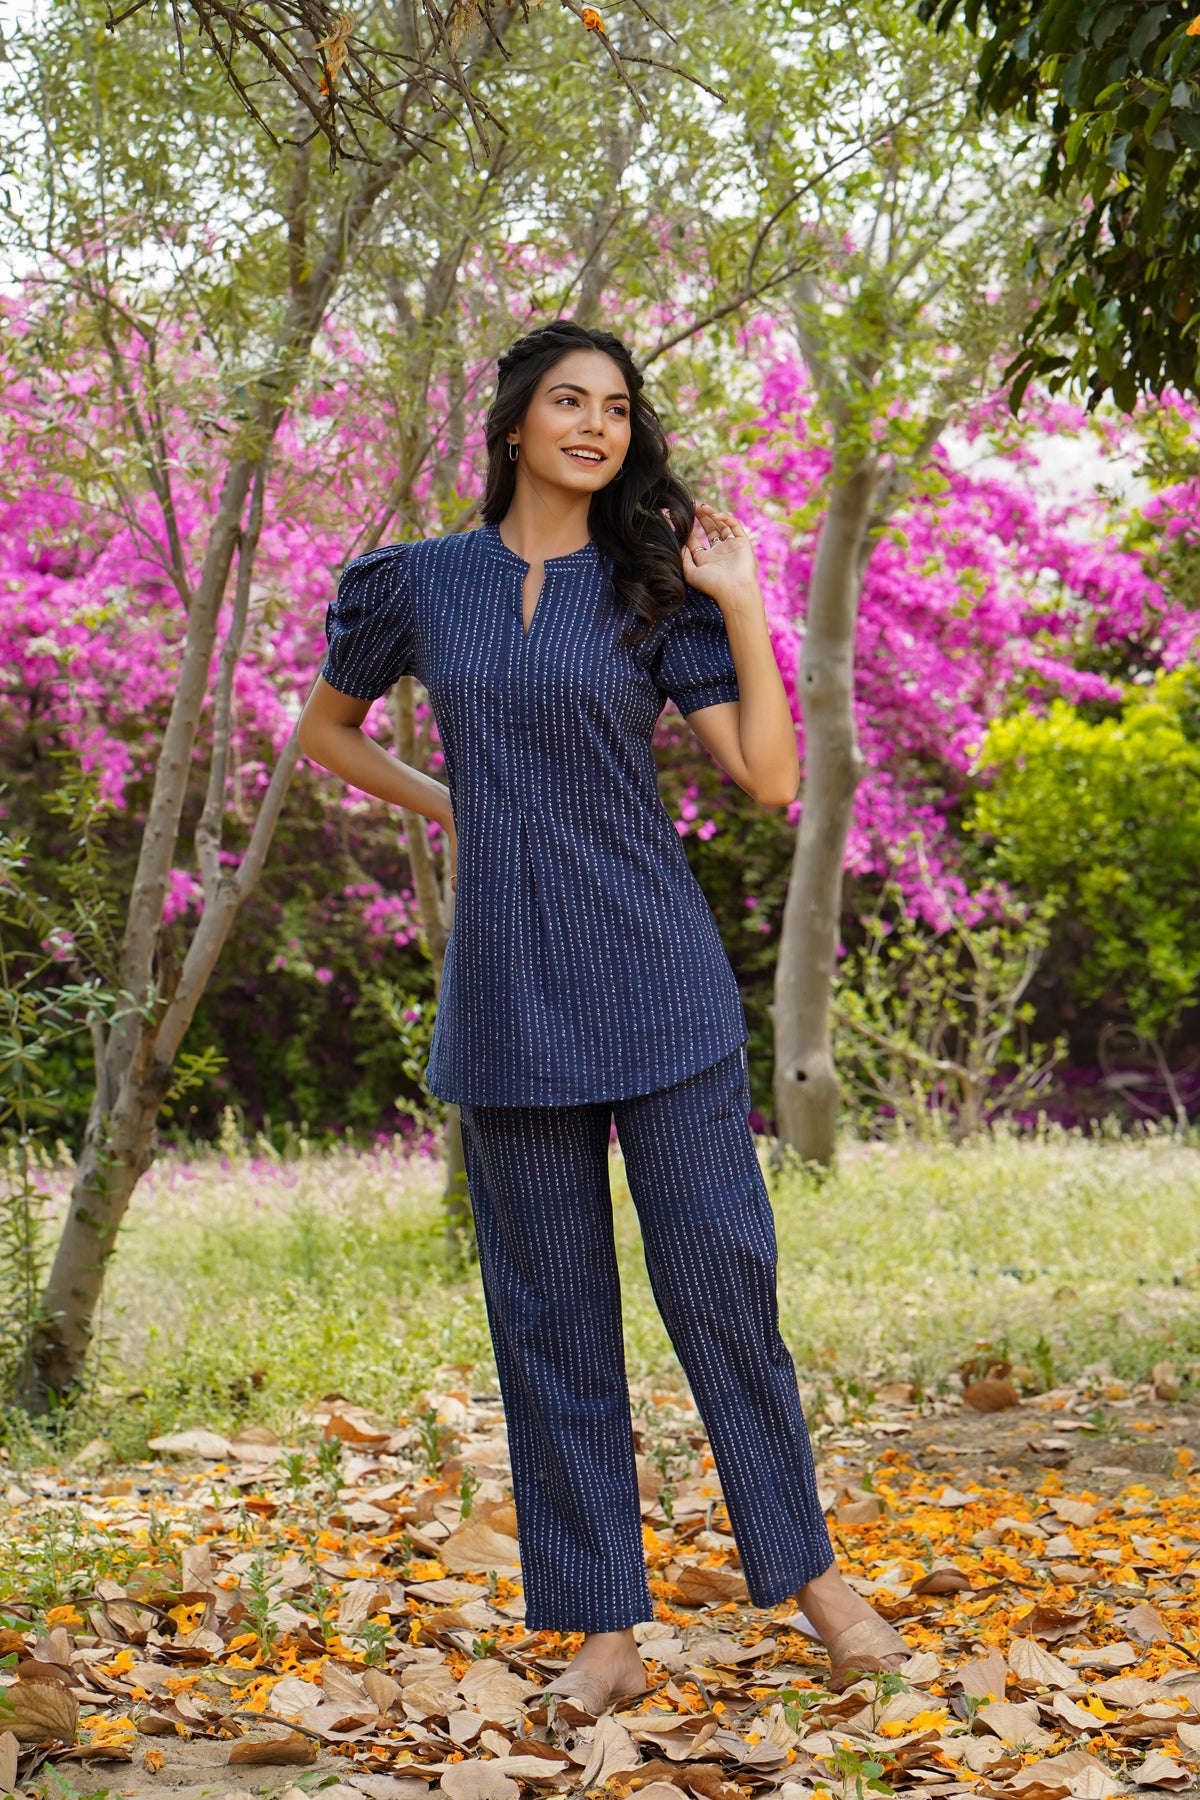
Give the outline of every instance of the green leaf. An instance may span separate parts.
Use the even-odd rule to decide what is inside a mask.
[[[1091,121],[1087,115],[1079,115],[1072,122],[1066,134],[1063,152],[1065,162],[1069,165],[1077,163],[1080,147]]]
[[[1147,10],[1131,36],[1129,43],[1129,50],[1132,58],[1140,62],[1145,51],[1150,45],[1164,20],[1168,17],[1171,7],[1167,4],[1156,4]]]

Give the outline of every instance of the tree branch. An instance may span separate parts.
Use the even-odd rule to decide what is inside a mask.
[[[735,311],[751,303],[782,283],[793,278],[812,266],[808,261],[785,268],[750,290],[744,290],[684,328],[661,340],[641,361],[639,366],[643,370],[668,351]]]
[[[214,898],[220,879],[220,850],[223,834],[233,713],[233,685],[245,638],[251,580],[263,519],[268,460],[266,454],[256,468],[247,525],[238,542],[238,569],[232,617],[221,651],[213,707],[212,748],[205,803],[193,838],[206,899]]]
[[[212,902],[206,897],[204,911],[188,947],[174,994],[163,1016],[154,1041],[154,1059],[161,1067],[170,1068],[209,982],[238,911],[259,880],[297,764],[299,752],[294,728],[279,754],[248,845],[235,874],[222,876]]]

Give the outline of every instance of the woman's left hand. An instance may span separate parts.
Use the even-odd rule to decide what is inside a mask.
[[[696,522],[681,555],[685,580],[723,605],[757,594],[757,569],[753,547],[744,528],[731,513],[717,511],[702,501],[696,508]]]

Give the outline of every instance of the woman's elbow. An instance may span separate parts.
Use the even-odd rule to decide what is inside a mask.
[[[764,783],[748,789],[753,799],[761,806],[774,809],[790,806],[799,796],[801,784],[800,772],[798,768],[795,774],[788,783]]]
[[[314,737],[318,735],[306,709],[301,712],[296,728],[297,738],[297,744],[300,754],[308,758],[320,761],[315,752]]]
[[[329,767],[329,723],[310,702],[302,710],[297,723],[297,743],[300,753],[322,767]]]

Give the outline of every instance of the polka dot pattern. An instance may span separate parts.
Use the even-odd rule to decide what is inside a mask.
[[[658,717],[669,698],[683,714],[740,696],[722,611],[710,597],[689,586],[685,606],[632,651],[618,643],[629,616],[616,606],[609,565],[594,543],[548,562],[528,633],[522,618],[522,587],[529,565],[504,544],[496,526],[471,532],[381,548],[348,563],[327,618],[326,681],[345,694],[374,700],[406,672],[425,685],[439,730],[458,838],[457,896],[426,1079],[442,1100],[478,1105],[568,1105],[621,1099],[661,1088],[713,1063],[747,1040],[747,1025],[737,984],[712,914],[659,793],[651,744]]]

